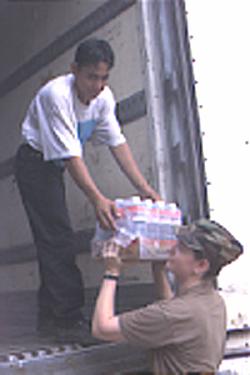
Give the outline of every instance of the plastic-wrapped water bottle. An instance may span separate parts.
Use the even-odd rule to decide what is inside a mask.
[[[124,247],[126,247],[135,239],[135,235],[132,224],[130,218],[130,208],[133,203],[130,199],[117,199],[116,198],[115,203],[119,217],[116,220],[116,225],[117,227],[115,235],[115,239],[116,243]]]
[[[158,217],[159,215],[158,224],[158,238],[160,241],[163,240],[167,240],[169,237],[169,233],[171,229],[170,227],[171,225],[170,218],[169,218],[167,206],[164,201],[159,201],[157,202],[158,212]]]
[[[136,197],[132,197],[131,204],[129,208],[129,218],[131,225],[131,231],[138,237],[140,237],[145,234],[147,222],[147,213],[148,215],[147,203],[144,202],[146,201],[141,200],[140,197],[134,196]]]
[[[91,252],[93,257],[96,258],[97,256],[97,258],[102,256],[102,250],[104,242],[110,239],[113,235],[113,231],[109,230],[106,230],[101,227],[98,221],[96,223],[96,227],[95,234],[92,240],[91,241]]]
[[[142,202],[144,202],[144,224],[141,231],[141,236],[145,237],[146,238],[153,238],[152,234],[154,231],[154,227],[151,222],[152,211],[154,204],[152,200],[150,199],[146,199]]]
[[[116,224],[118,229],[121,228],[127,228],[129,224],[128,225],[127,211],[126,209],[128,204],[128,200],[119,198],[115,200],[115,205],[119,216],[116,220]]]
[[[116,237],[123,237],[129,235],[132,240],[139,237],[145,236],[147,228],[147,215],[153,204],[151,200],[141,200],[139,196],[133,196],[128,199],[116,199],[116,205],[117,209],[120,216],[117,220],[117,230]]]
[[[146,235],[147,237],[151,242],[151,246],[159,247],[159,219],[160,221],[159,212],[159,207],[157,202],[153,203],[152,204],[152,205],[149,209],[147,221],[147,231]]]
[[[94,239],[96,241],[106,241],[110,239],[113,235],[113,231],[111,230],[103,229],[100,225],[99,221],[97,221],[96,224],[96,229]]]
[[[177,226],[181,225],[182,218],[181,217],[181,212],[180,210],[175,203],[168,203],[167,206],[169,213],[168,213],[170,220],[170,230],[171,228],[170,234],[170,238],[172,239],[176,239],[175,228]]]

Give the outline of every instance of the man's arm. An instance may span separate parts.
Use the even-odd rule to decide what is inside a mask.
[[[161,200],[160,196],[147,182],[141,173],[134,159],[130,148],[126,142],[115,147],[110,147],[111,152],[121,169],[129,179],[138,191],[141,196],[145,198],[151,198],[154,200]]]
[[[68,170],[71,176],[79,187],[87,196],[90,200],[94,207],[96,212],[96,215],[102,226],[109,229],[115,229],[115,221],[116,211],[114,202],[106,198],[98,189],[89,173],[86,165],[83,160],[79,157],[72,157],[65,160],[66,167]]]

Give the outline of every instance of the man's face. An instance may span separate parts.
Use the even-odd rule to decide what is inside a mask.
[[[104,62],[101,62],[95,65],[90,65],[79,67],[73,63],[72,70],[75,76],[75,86],[79,100],[83,103],[88,105],[91,100],[98,96],[105,86],[109,77],[109,68],[108,64]]]

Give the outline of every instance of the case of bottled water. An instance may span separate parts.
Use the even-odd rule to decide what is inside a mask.
[[[138,239],[137,246],[133,248],[135,258],[147,260],[154,259],[166,259],[169,251],[176,243],[175,227],[181,225],[181,212],[175,203],[166,203],[163,201],[158,201],[154,202],[149,199],[141,200],[139,196],[134,196],[127,199],[116,199],[115,203],[119,217],[116,221],[116,231],[104,231],[97,223],[95,236],[92,241],[92,256],[101,256],[101,250],[104,242],[111,238],[125,250],[122,253],[123,257],[126,258],[126,249],[128,249],[130,260],[131,258],[131,247],[135,239]]]

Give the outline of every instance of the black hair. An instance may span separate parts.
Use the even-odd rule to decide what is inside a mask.
[[[80,67],[90,65],[95,65],[101,62],[107,63],[110,70],[114,65],[114,53],[109,43],[105,40],[97,39],[92,38],[82,42],[78,46],[76,51],[75,56],[74,62]]]

